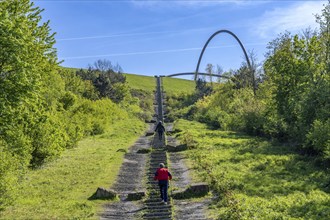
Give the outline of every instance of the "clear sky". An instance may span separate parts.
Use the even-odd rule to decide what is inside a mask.
[[[60,65],[68,67],[85,68],[99,59],[109,59],[113,64],[119,63],[125,72],[143,75],[164,75],[183,72],[191,72],[195,70],[199,55],[208,38],[215,32],[222,29],[226,29],[233,32],[241,40],[247,51],[254,51],[261,63],[264,59],[264,55],[267,51],[266,47],[268,43],[286,30],[292,33],[299,33],[307,27],[315,28],[319,26],[315,21],[315,14],[320,14],[326,1],[265,1],[232,0],[224,1],[168,1],[112,0],[79,0],[32,0],[36,5],[45,10],[42,14],[44,20],[50,20],[50,25],[52,32],[56,32],[56,46],[59,59],[65,61]],[[230,69],[237,69],[244,60],[244,56],[238,44],[233,37],[227,34],[220,34],[211,41],[203,56],[200,71],[205,71],[206,63],[218,64],[226,71]]]

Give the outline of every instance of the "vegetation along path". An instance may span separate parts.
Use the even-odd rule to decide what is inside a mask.
[[[157,78],[157,89],[155,93],[155,103],[154,107],[156,113],[154,117],[149,123],[149,129],[145,135],[141,136],[125,155],[124,161],[121,168],[115,184],[110,188],[117,193],[119,199],[106,205],[104,211],[101,215],[101,219],[207,219],[205,212],[205,208],[210,202],[209,198],[203,198],[196,200],[182,197],[188,186],[192,184],[192,178],[191,178],[183,156],[180,152],[166,152],[169,151],[177,151],[180,145],[176,139],[171,135],[173,127],[171,122],[166,123],[166,129],[168,136],[159,140],[158,134],[154,135],[155,122],[158,120],[167,120],[164,108],[163,101],[164,95],[160,78]],[[171,181],[169,191],[170,198],[168,204],[163,204],[161,201],[157,182],[153,178],[155,172],[160,163],[164,163],[171,170],[173,177],[173,181]],[[175,195],[179,195],[178,200],[174,200]]]

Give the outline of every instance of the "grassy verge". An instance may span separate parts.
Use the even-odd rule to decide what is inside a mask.
[[[212,207],[213,217],[221,219],[330,219],[330,203],[329,170],[319,167],[316,159],[297,154],[293,147],[271,143],[263,139],[250,137],[239,133],[226,131],[210,130],[205,125],[195,122],[180,120],[174,126],[183,131],[177,134],[179,139],[183,139],[194,148],[186,152],[199,176],[209,183],[214,191],[219,197]]]
[[[68,150],[58,159],[37,170],[30,171],[22,182],[21,191],[14,205],[8,208],[1,214],[0,219],[97,219],[97,213],[102,211],[102,205],[108,201],[90,200],[89,199],[100,185],[108,189],[114,181],[121,165],[124,153],[117,149],[126,149],[130,147],[145,128],[145,125],[137,120],[131,119],[128,121],[122,121],[115,123],[112,127],[110,132],[102,135],[88,138],[81,141],[77,148]]]

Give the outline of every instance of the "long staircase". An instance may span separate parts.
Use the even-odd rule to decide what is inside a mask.
[[[145,215],[142,217],[145,219],[156,219],[163,220],[172,219],[172,203],[170,197],[168,201],[168,205],[161,202],[160,194],[158,185],[158,181],[153,180],[155,172],[159,167],[159,163],[164,163],[167,168],[168,163],[167,154],[165,150],[165,136],[163,136],[162,140],[159,140],[158,134],[156,134],[153,142],[152,149],[153,149],[150,155],[149,168],[147,172],[148,173],[147,178],[147,193],[148,197],[145,201],[146,211]],[[157,105],[155,106],[157,111],[157,121],[163,121],[163,99],[162,82],[160,77],[156,77],[157,87],[156,94]]]
[[[116,181],[111,188],[117,193],[119,200],[111,202],[105,206],[105,210],[100,215],[100,219],[105,220],[109,219],[116,220],[122,219],[128,220],[139,219],[170,220],[175,219],[179,220],[188,219],[208,220],[205,214],[205,208],[210,203],[210,199],[206,199],[197,201],[187,200],[173,200],[171,197],[171,188],[182,190],[192,183],[189,177],[188,169],[184,164],[182,154],[173,152],[169,154],[166,150],[165,139],[168,146],[177,146],[176,139],[170,134],[173,129],[173,125],[166,117],[166,106],[163,101],[165,94],[162,88],[162,78],[156,77],[157,88],[155,92],[155,101],[154,106],[155,114],[152,120],[149,121],[149,129],[145,134],[141,136],[125,155],[123,163]],[[158,182],[153,179],[156,171],[159,167],[159,163],[164,163],[166,167],[170,166],[174,178],[171,182],[171,186],[169,189],[168,205],[161,202]],[[159,120],[169,122],[165,125],[168,136],[163,135],[160,141],[157,131],[154,136],[155,125]],[[140,193],[146,195],[135,199],[131,199],[130,195],[135,195]]]

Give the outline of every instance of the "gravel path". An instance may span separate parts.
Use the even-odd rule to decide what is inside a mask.
[[[113,190],[119,195],[120,201],[108,203],[104,208],[104,212],[101,214],[100,219],[108,219],[119,220],[123,219],[127,220],[140,218],[144,209],[144,205],[142,201],[126,201],[128,193],[133,193],[139,191],[146,191],[145,183],[146,167],[148,159],[149,154],[138,154],[137,151],[144,148],[150,148],[150,141],[151,137],[145,136],[141,136],[129,150],[129,153],[126,153],[116,181],[111,188]],[[149,129],[153,128],[154,124],[150,124],[150,128]]]

